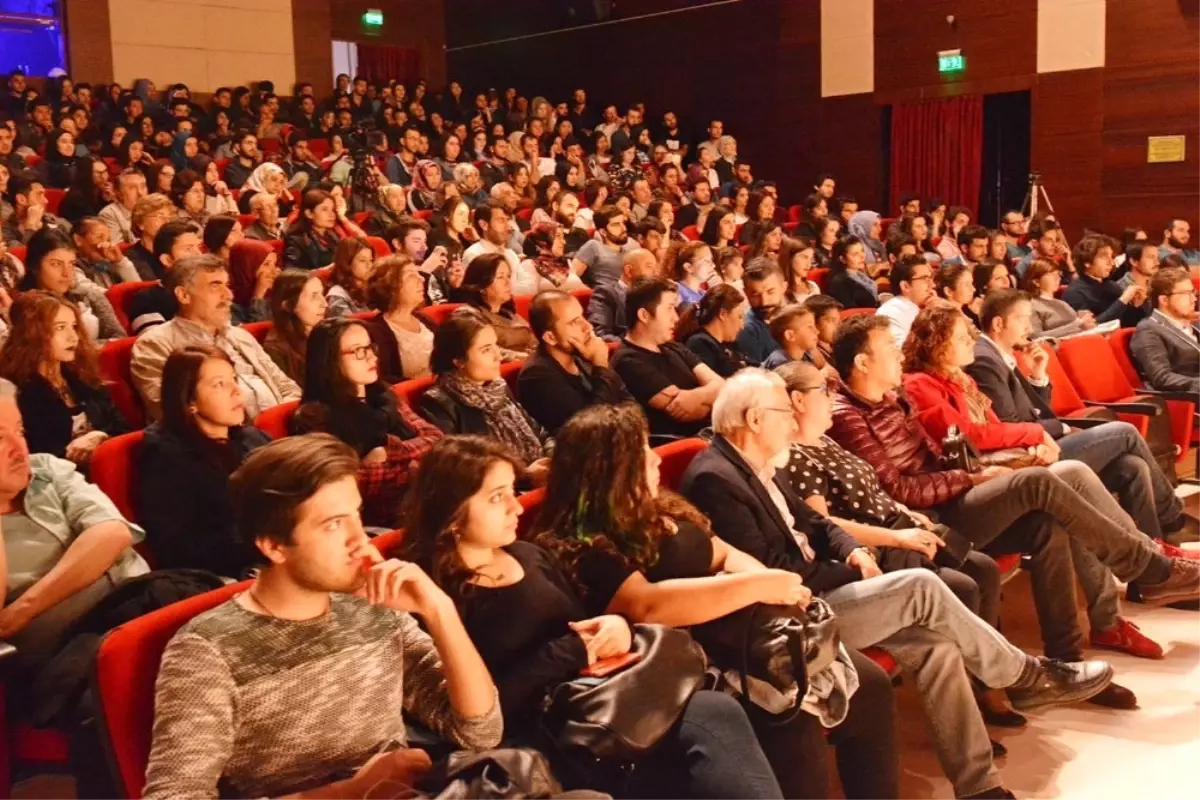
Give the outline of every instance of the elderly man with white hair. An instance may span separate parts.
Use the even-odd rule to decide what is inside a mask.
[[[769,567],[796,571],[815,594],[824,598],[838,615],[842,643],[857,649],[876,646],[887,650],[914,679],[930,722],[935,749],[957,797],[1012,798],[1002,784],[986,729],[974,701],[969,673],[989,687],[1006,689],[1013,706],[1024,711],[1082,701],[1103,690],[1112,680],[1112,667],[1102,660],[1064,663],[1027,655],[965,607],[932,571],[916,569],[882,575],[871,554],[842,529],[801,502],[775,472],[788,464],[790,441],[795,424],[785,384],[778,375],[751,367],[727,379],[714,404],[712,418],[716,435],[711,446],[692,461],[682,480],[681,491],[709,517],[715,534]]]
[[[255,223],[243,230],[246,238],[263,241],[283,240],[283,222],[280,217],[278,201],[274,195],[264,192],[254,193],[248,202],[250,211],[256,218]]]

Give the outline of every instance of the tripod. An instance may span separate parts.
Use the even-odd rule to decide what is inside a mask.
[[[1042,182],[1040,172],[1034,171],[1029,173],[1027,190],[1021,208],[1022,215],[1028,220],[1035,216],[1039,213],[1039,197],[1044,201],[1046,208],[1050,214],[1055,214],[1052,202]],[[1067,244],[1065,235],[1060,228],[1060,235],[1062,235],[1064,244]]]

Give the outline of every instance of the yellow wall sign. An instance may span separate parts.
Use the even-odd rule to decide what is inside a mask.
[[[1185,135],[1171,135],[1169,136],[1150,136],[1147,140],[1147,163],[1160,163],[1181,162],[1185,161]]]

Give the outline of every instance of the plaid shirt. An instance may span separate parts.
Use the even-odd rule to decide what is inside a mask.
[[[365,525],[393,528],[398,526],[400,505],[404,497],[411,472],[424,454],[443,436],[442,431],[416,414],[405,402],[397,400],[400,417],[416,434],[410,439],[404,439],[388,434],[386,447],[387,459],[381,463],[360,465],[357,477],[364,504],[363,519]]]

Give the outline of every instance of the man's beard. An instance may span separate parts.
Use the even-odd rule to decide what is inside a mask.
[[[626,233],[619,236],[613,236],[605,232],[605,238],[608,243],[617,246],[624,246],[628,241],[628,236]]]
[[[559,224],[565,227],[570,228],[574,225],[575,217],[573,214],[569,219],[560,212],[555,214],[555,221]]]
[[[1178,249],[1184,249],[1187,243],[1181,241],[1173,236],[1168,236],[1167,241],[1168,245],[1173,248]]]

